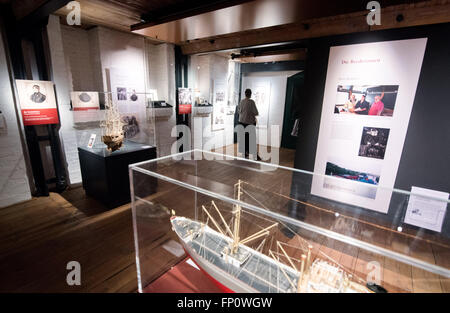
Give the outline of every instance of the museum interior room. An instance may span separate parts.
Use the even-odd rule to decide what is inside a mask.
[[[450,106],[447,94],[450,84],[450,0],[350,0],[346,1],[306,0],[1,0],[0,9],[0,293],[8,293],[312,293],[450,293],[450,214],[446,212],[450,202]]]

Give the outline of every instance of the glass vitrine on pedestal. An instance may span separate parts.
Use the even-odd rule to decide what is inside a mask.
[[[405,217],[411,197],[418,196],[406,191],[384,189],[378,186],[356,181],[355,188],[372,188],[371,192],[388,192],[390,196],[388,213],[381,213],[359,206],[318,196],[311,193],[313,182],[318,179],[331,179],[340,184],[345,178],[321,175],[295,169],[197,150],[130,165],[130,177],[139,292],[261,292],[280,293],[313,292],[450,292],[449,240],[445,222],[441,232],[432,231],[405,223]],[[448,200],[423,197],[424,201],[442,202],[445,209],[448,205]]]

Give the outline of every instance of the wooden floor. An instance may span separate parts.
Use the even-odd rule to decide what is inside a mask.
[[[132,220],[130,204],[108,211],[99,203],[85,195],[81,187],[65,191],[61,195],[52,193],[49,197],[36,198],[24,203],[0,209],[0,292],[135,292],[137,288],[136,267]],[[383,267],[382,275],[383,283],[390,292],[450,292],[449,281],[437,276],[362,250],[325,238],[306,233],[301,235],[314,243],[314,255],[319,255],[323,252],[340,262],[355,275],[362,275],[367,272],[367,262],[377,260]],[[152,240],[140,250],[142,261],[155,266],[147,266],[141,274],[146,277],[147,283],[157,278],[172,266],[184,258],[175,256],[162,248],[165,243],[178,240],[168,227],[165,218],[160,229],[153,224],[148,224],[145,216],[140,216],[137,222],[142,230]],[[448,268],[450,260],[447,249],[415,242],[394,240],[374,230],[370,235],[384,246],[398,245],[402,249],[408,249],[412,244],[421,245],[421,249],[415,249],[414,253],[421,251],[420,257],[431,262]],[[182,198],[181,191],[158,185],[159,191],[151,197],[170,207],[178,205]],[[81,265],[81,286],[68,286],[66,282],[67,271],[66,266],[69,261],[78,261]],[[281,174],[266,182],[264,187],[289,188],[290,178]],[[280,149],[280,164],[292,168],[295,151]],[[309,218],[326,220],[327,217],[310,214]],[[298,245],[298,238],[294,237],[288,243]],[[253,231],[250,225],[244,229],[247,234]],[[239,171],[227,178],[233,181]],[[186,200],[185,206],[192,210],[191,203]],[[208,199],[199,198],[202,204]],[[252,182],[252,177],[246,177],[247,181]],[[330,228],[343,226],[334,224]],[[343,225],[350,229],[352,225]]]
[[[136,272],[133,241],[132,223],[130,207],[126,206],[96,214],[102,207],[84,195],[82,188],[66,191],[63,195],[51,193],[49,197],[37,198],[25,203],[0,210],[0,275],[1,279],[0,292],[132,292],[136,290]],[[71,261],[78,261],[81,266],[81,286],[68,286],[66,282],[66,264]],[[77,199],[73,205],[64,196]],[[93,208],[88,214],[81,211]]]
[[[131,210],[129,204],[109,211],[100,203],[86,196],[83,189],[80,187],[66,191],[61,194],[51,193],[49,197],[34,198],[27,202],[0,209],[0,292],[137,292],[136,263]],[[67,286],[66,277],[69,272],[66,268],[69,261],[78,261],[81,266],[81,286]],[[283,165],[292,166],[295,151],[281,149],[280,158]],[[168,241],[165,237],[155,242],[160,244]],[[159,276],[162,272],[155,271],[154,276]],[[174,259],[175,263],[180,259]]]

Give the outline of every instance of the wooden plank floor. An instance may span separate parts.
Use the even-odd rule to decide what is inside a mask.
[[[24,203],[0,209],[0,292],[135,292],[137,288],[135,253],[130,204],[108,211],[99,203],[85,195],[81,187],[66,191],[61,195],[52,193],[49,197],[36,198]],[[382,266],[382,284],[391,292],[450,292],[450,280],[399,263],[387,258],[299,229],[298,234],[313,245],[312,257],[323,257],[324,253],[341,264],[349,272],[364,279],[368,272],[367,262],[376,261]],[[376,228],[360,230],[356,222],[336,218],[328,213],[310,209],[306,217],[307,222],[324,225],[333,230],[340,231],[344,230],[361,240],[369,240],[383,247],[390,248],[444,267],[450,268],[449,248],[425,242],[412,242],[409,238],[390,236]],[[177,240],[167,221],[167,216],[150,218],[153,212],[142,210],[137,219],[141,233],[140,251],[142,275],[148,284],[184,258],[175,256],[162,247],[167,243]],[[196,202],[198,206],[211,202],[211,198],[204,196],[195,197],[188,190],[160,182],[157,193],[149,199],[170,208],[176,207],[178,215],[192,215]],[[275,173],[263,182],[247,173],[245,181],[274,192],[289,193],[292,174],[285,172]],[[204,178],[204,184],[215,183],[214,188],[225,188],[242,175],[243,169],[237,168],[231,175],[225,167],[204,168],[222,179],[211,181]],[[70,286],[66,285],[67,263],[74,260],[81,264],[81,286]],[[280,149],[280,164],[292,168],[295,151]],[[287,237],[280,232],[275,235],[294,248],[305,243],[299,236]],[[252,222],[253,217],[247,217],[243,225],[243,238],[259,230]],[[298,249],[285,246],[289,254],[298,259],[302,256]],[[280,209],[288,203],[271,203],[268,197],[264,201],[265,205]],[[231,216],[229,212],[223,214],[228,221]]]

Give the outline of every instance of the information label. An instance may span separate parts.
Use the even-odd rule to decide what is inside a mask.
[[[431,230],[438,232],[441,232],[449,197],[449,193],[416,187],[413,186],[411,190],[411,195],[409,200],[404,222],[408,224]]]
[[[55,124],[59,123],[58,113],[57,108],[53,82],[49,81],[20,80],[16,80],[20,106],[24,125],[27,126],[36,125]]]

